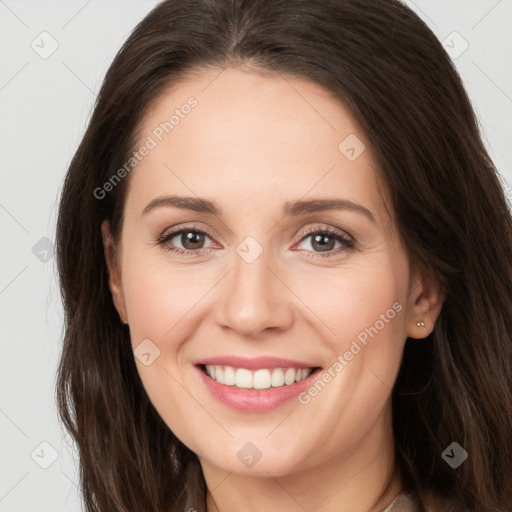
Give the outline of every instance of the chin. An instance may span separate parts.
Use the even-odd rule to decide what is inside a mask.
[[[304,461],[295,454],[284,453],[281,446],[268,446],[268,441],[266,447],[262,446],[264,442],[259,442],[252,443],[247,441],[242,443],[234,442],[236,446],[222,447],[219,453],[207,453],[206,456],[199,455],[201,462],[207,461],[210,464],[225,471],[245,476],[269,477],[270,475],[275,477],[286,476],[304,468],[301,467]],[[228,458],[225,453],[232,453]]]

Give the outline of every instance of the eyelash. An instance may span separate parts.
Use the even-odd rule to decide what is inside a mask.
[[[315,234],[330,235],[344,246],[344,250],[353,251],[356,245],[352,239],[331,228],[321,227],[323,228],[315,227],[306,230],[300,234],[300,238],[299,242],[301,242],[310,235]],[[204,234],[213,239],[213,235],[208,230],[196,227],[195,225],[190,225],[174,230],[158,238],[157,244],[164,246],[174,237],[185,232],[192,232]],[[201,256],[209,249],[204,248],[197,250],[188,250],[177,247],[171,247],[169,246],[164,249],[179,255]],[[341,251],[339,249],[329,251],[324,254],[319,252],[311,251],[306,251],[308,257],[319,258],[331,257]]]

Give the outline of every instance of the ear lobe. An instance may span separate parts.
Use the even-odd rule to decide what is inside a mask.
[[[407,336],[412,338],[419,339],[424,338],[430,334],[433,330],[442,308],[446,296],[446,292],[432,275],[428,274],[423,274],[417,279],[412,295],[409,316],[410,317]]]
[[[113,238],[111,234],[110,224],[108,220],[104,220],[101,226],[105,257],[109,276],[109,286],[115,306],[123,323],[126,323],[125,318],[127,318],[121,281],[121,272],[117,258],[117,249],[115,246]]]

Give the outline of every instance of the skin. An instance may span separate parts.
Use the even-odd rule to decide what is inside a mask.
[[[155,100],[139,128],[141,142],[192,95],[199,103],[130,173],[121,237],[117,246],[112,242],[108,220],[102,226],[110,275],[110,285],[120,317],[128,322],[134,350],[144,339],[150,339],[161,353],[148,367],[135,359],[145,390],[164,421],[180,440],[198,455],[208,488],[207,512],[235,510],[260,511],[382,511],[401,490],[402,481],[395,467],[391,413],[391,391],[399,369],[406,337],[423,338],[431,331],[445,299],[435,281],[419,272],[409,287],[410,265],[393,220],[386,211],[387,194],[376,180],[376,164],[364,134],[346,108],[319,85],[283,75],[263,76],[244,68],[202,69]],[[205,390],[191,362],[201,358],[229,354],[251,357],[266,355],[296,359],[327,369],[348,350],[357,335],[372,325],[397,301],[402,308],[330,383],[305,406],[294,399],[273,411],[241,413],[219,402]],[[347,198],[374,212],[375,224],[356,211],[327,211],[284,217],[281,212],[284,201],[314,198]],[[174,254],[155,242],[172,227],[189,227],[191,223],[214,234],[204,238],[202,256]],[[214,199],[225,212],[222,217],[165,206],[142,215],[143,208],[155,197],[172,194]],[[329,258],[314,241],[314,235],[299,236],[305,228],[332,228],[353,238],[356,245],[351,251],[332,238]],[[351,133],[366,144],[366,149],[352,162],[337,147]],[[235,250],[247,236],[252,236],[264,251],[249,265]],[[263,454],[256,464],[247,468],[236,454],[249,441]],[[184,248],[182,237],[178,234],[166,246]]]

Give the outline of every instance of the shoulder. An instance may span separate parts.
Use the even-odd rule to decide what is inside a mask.
[[[421,512],[419,501],[417,494],[413,491],[409,490],[403,490],[393,501],[390,505],[384,512]]]
[[[429,512],[463,512],[458,505],[451,500],[444,497],[430,490],[422,492],[421,496],[421,500],[426,511]]]
[[[451,512],[451,508],[447,502],[440,496],[430,491],[421,493],[421,500],[416,491],[410,489],[406,489],[401,492],[392,503],[389,508],[384,511],[385,512]]]
[[[453,501],[429,490],[423,490],[420,498],[417,492],[411,489],[404,489],[383,512],[463,512]]]

